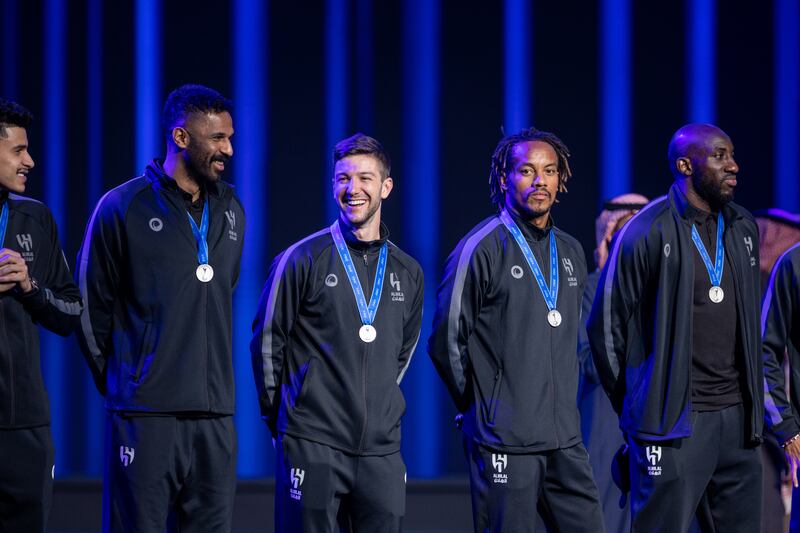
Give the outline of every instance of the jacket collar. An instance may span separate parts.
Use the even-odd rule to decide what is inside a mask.
[[[387,226],[381,221],[380,228],[380,235],[379,239],[372,241],[360,241],[349,231],[342,229],[342,234],[349,248],[362,252],[375,252],[379,250],[383,244],[388,241],[389,233]]]
[[[686,197],[675,182],[669,189],[669,200],[674,210],[680,217],[684,223],[690,226],[702,211],[691,205]],[[721,210],[726,226],[732,223],[737,219],[744,217],[734,207],[734,202],[729,202],[722,207]]]
[[[152,182],[157,182],[165,189],[170,191],[183,192],[172,177],[166,174],[163,168],[163,160],[159,159],[153,159],[147,166],[145,170],[145,176],[149,178]],[[219,183],[215,182],[205,183],[205,189],[209,195],[213,196],[218,198],[222,196],[222,188]]]

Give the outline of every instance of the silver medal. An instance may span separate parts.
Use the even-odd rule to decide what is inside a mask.
[[[200,264],[196,270],[196,276],[199,281],[206,283],[210,282],[213,278],[214,274],[213,268],[208,264]]]
[[[547,319],[550,325],[555,328],[561,325],[562,319],[560,312],[554,309],[549,311],[547,315]]]
[[[363,325],[359,330],[359,336],[362,341],[366,343],[371,343],[376,339],[377,333],[376,329],[370,325]]]
[[[724,298],[724,293],[723,289],[719,286],[714,285],[709,290],[709,297],[712,302],[716,304],[721,303]]]

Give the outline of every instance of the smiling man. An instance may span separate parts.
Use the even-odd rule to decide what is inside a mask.
[[[275,258],[259,304],[251,350],[262,415],[274,438],[277,450],[275,511],[275,529],[279,532],[334,532],[338,521],[355,531],[387,533],[400,531],[405,510],[405,469],[400,452],[400,420],[405,411],[405,400],[399,386],[411,360],[419,336],[423,301],[423,276],[419,264],[388,240],[388,230],[381,220],[382,204],[393,188],[389,157],[377,140],[359,133],[336,144],[334,151],[333,196],[339,207],[339,217],[332,225],[290,246]]]
[[[459,411],[470,474],[475,531],[535,532],[537,507],[551,531],[594,532],[603,531],[602,514],[586,451],[581,441],[580,422],[576,402],[578,378],[577,343],[583,284],[587,274],[584,253],[578,242],[555,226],[550,211],[571,175],[566,145],[553,134],[530,128],[502,139],[493,154],[489,181],[491,197],[500,213],[479,223],[458,245],[448,258],[438,296],[437,309],[428,350]]]
[[[82,303],[58,241],[57,229],[52,214],[44,204],[23,196],[29,172],[34,168],[34,162],[29,152],[27,129],[32,119],[30,112],[13,102],[0,99],[0,458],[0,531],[45,532],[51,502],[54,471],[54,452],[50,428],[49,404],[40,369],[39,325],[61,335],[67,335],[79,325]]]
[[[167,147],[166,159],[154,159],[140,176],[110,191],[100,200],[90,220],[79,256],[78,282],[87,306],[82,317],[81,345],[108,411],[103,508],[104,531],[165,531],[169,522],[182,531],[230,531],[235,490],[236,439],[233,423],[234,391],[231,336],[232,295],[238,279],[245,224],[241,203],[221,176],[233,153],[231,138],[234,134],[230,102],[212,88],[188,84],[171,92],[164,106],[163,123]]]
[[[760,287],[758,230],[751,214],[732,201],[739,171],[730,137],[714,125],[692,123],[677,130],[669,144],[668,159],[675,180],[668,195],[652,202],[636,214],[620,231],[601,275],[588,326],[595,367],[618,415],[630,452],[632,531],[686,531],[702,498],[706,498],[715,531],[759,531],[762,466],[757,446],[761,440],[765,410],[764,377],[760,338]],[[790,441],[799,431],[785,394],[771,394],[769,424],[783,442]],[[783,391],[781,372],[767,373],[770,391]],[[787,452],[796,459],[799,441],[788,445]],[[773,354],[766,354],[770,368],[779,368]]]

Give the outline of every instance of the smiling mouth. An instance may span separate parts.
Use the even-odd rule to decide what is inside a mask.
[[[351,207],[358,207],[366,204],[367,203],[366,199],[350,199],[345,202],[345,204]]]

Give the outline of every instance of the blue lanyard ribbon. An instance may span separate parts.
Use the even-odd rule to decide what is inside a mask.
[[[3,205],[2,212],[0,215],[0,248],[2,248],[4,243],[7,226],[9,214],[8,204],[6,201]]]
[[[723,241],[724,227],[724,220],[720,211],[718,215],[718,222],[716,244],[716,252],[715,263],[712,265],[709,255],[694,224],[692,226],[692,239],[703,260],[713,286],[720,286],[724,267],[724,245]]]
[[[209,226],[208,199],[206,199],[200,226],[199,229],[190,213],[187,213],[196,242],[198,250],[197,255],[199,264],[208,264],[209,260],[209,253],[207,239]]]
[[[388,251],[388,247],[385,242],[381,248],[374,283],[369,304],[367,302],[351,256],[346,244],[337,219],[330,228],[337,250],[346,272],[352,289],[355,296],[362,323],[369,326],[373,323],[380,301],[386,266]]]
[[[500,214],[500,219],[514,238],[526,259],[533,273],[535,279],[543,296],[548,309],[552,311],[557,308],[557,302],[559,281],[558,256],[556,242],[551,231],[549,237],[550,259],[550,285],[549,290],[537,261],[530,248],[521,231],[507,211],[503,210]]]

